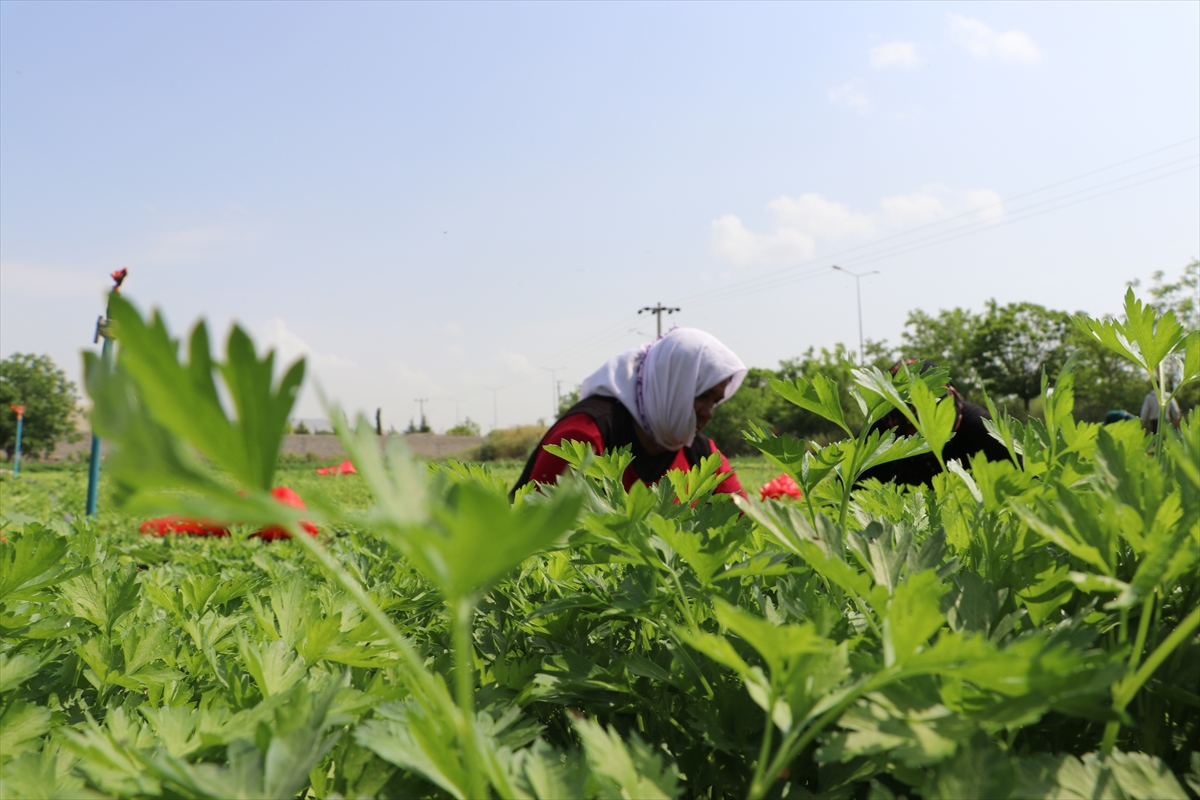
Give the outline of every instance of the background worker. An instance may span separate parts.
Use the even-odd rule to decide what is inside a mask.
[[[675,328],[651,344],[616,355],[583,382],[580,389],[580,400],[551,427],[529,458],[513,492],[530,482],[553,483],[567,468],[567,462],[543,449],[546,444],[559,444],[565,440],[588,442],[597,454],[631,444],[634,459],[622,478],[626,490],[637,480],[653,485],[670,469],[687,470],[718,450],[713,442],[699,433],[712,418],[714,408],[734,394],[747,374],[747,368],[736,355],[707,332],[688,328]],[[718,473],[728,475],[717,487],[716,493],[745,493],[723,454]]]
[[[1141,408],[1140,417],[1143,429],[1150,435],[1157,434],[1161,412],[1160,405],[1156,394],[1153,389],[1146,394]],[[1173,397],[1167,404],[1166,419],[1176,429],[1180,428],[1181,418],[1181,410]],[[1164,388],[1168,393],[1170,389],[1169,382]]]
[[[990,434],[983,422],[991,417],[986,409],[976,404],[965,401],[952,384],[946,384],[947,394],[938,402],[953,402],[957,410],[953,436],[941,451],[945,462],[956,459],[966,468],[969,464],[970,456],[982,451],[989,461],[1005,460],[1010,458],[1007,448]],[[935,456],[929,452],[874,467],[863,474],[862,479],[874,478],[881,481],[912,485],[932,485],[933,476],[940,472],[941,468]],[[901,412],[895,409],[874,424],[873,430],[891,430],[898,436],[911,436],[916,434],[916,429]],[[932,361],[913,359],[903,362],[908,365],[920,364],[920,374],[937,367]],[[890,370],[893,375],[901,368],[898,362]]]

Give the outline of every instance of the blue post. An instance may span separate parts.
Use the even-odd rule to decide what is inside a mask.
[[[112,340],[109,335],[107,328],[111,314],[111,296],[117,292],[128,273],[127,267],[110,274],[115,284],[109,296],[105,317],[98,319],[94,339],[94,343],[104,336],[101,355],[101,361],[105,368],[109,368],[111,360]],[[93,425],[89,470],[89,478],[86,502],[86,516],[95,516],[97,511],[100,465],[101,443],[100,437],[95,434]]]
[[[16,477],[19,473],[22,437],[23,417],[23,413],[18,413],[17,418],[14,462],[12,474]]]
[[[97,511],[100,465],[101,445],[101,438],[95,434],[93,425],[93,434],[91,444],[88,485],[86,503],[86,516],[95,516]],[[111,339],[105,336],[102,347],[101,360],[104,365],[108,366],[111,355]]]

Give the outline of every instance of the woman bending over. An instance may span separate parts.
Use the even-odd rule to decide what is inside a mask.
[[[714,408],[734,394],[748,372],[741,360],[714,337],[697,329],[676,328],[652,343],[613,357],[581,384],[579,401],[552,426],[531,455],[513,491],[530,482],[551,484],[566,470],[568,462],[543,450],[543,446],[569,440],[589,443],[597,454],[632,444],[633,461],[622,478],[626,490],[637,480],[653,485],[670,469],[688,470],[713,453],[719,453],[714,442],[699,433],[713,417]],[[718,474],[728,474],[714,492],[745,494],[723,453]]]

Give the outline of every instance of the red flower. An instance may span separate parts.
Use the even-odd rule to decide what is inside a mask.
[[[302,510],[306,509],[304,502],[294,491],[287,487],[277,487],[270,492],[276,500],[285,505]],[[291,534],[281,527],[272,525],[262,529],[251,535],[252,539],[256,537],[268,541],[279,539],[291,539]],[[310,520],[300,520],[300,526],[308,533],[314,536],[318,535],[318,528]]]
[[[175,515],[148,520],[139,527],[139,532],[144,535],[148,534],[161,537],[170,534],[185,534],[199,536],[215,536],[219,537],[229,535],[228,528],[212,521],[183,518]]]
[[[785,496],[798,498],[802,496],[800,489],[792,478],[788,474],[783,474],[763,485],[760,490],[760,495],[763,500],[770,498],[779,499]]]
[[[356,469],[350,460],[347,460],[334,467],[322,468],[317,468],[316,473],[321,475],[340,474],[356,474]]]
[[[114,282],[113,292],[118,291],[122,283],[127,276],[128,272],[128,267],[124,267],[121,269],[110,273],[110,276]]]

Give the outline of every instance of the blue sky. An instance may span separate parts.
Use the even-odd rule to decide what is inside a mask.
[[[551,415],[553,377],[569,389],[610,355],[652,336],[654,323],[636,310],[659,301],[684,309],[669,321],[710,330],[754,366],[772,366],[809,348],[857,341],[853,280],[828,267],[880,271],[862,281],[865,336],[897,342],[908,310],[1027,300],[1070,311],[1115,312],[1126,281],[1162,270],[1173,276],[1200,251],[1200,3],[471,4],[0,3],[0,350],[48,353],[77,377],[79,348],[88,346],[109,270],[130,266],[127,294],[143,306],[160,305],[180,334],[202,315],[221,332],[235,319],[289,358],[305,353],[326,394],[403,428],[424,396],[430,423],[442,430],[463,416],[507,426]],[[300,399],[300,416],[324,416],[311,389]]]

